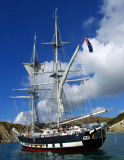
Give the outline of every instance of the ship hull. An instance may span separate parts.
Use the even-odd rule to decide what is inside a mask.
[[[71,135],[67,135],[61,136],[63,135],[58,136],[46,137],[35,138],[23,137],[18,137],[24,151],[37,152],[43,152],[47,151],[58,152],[73,152],[82,151],[95,150],[101,147],[105,140],[105,132],[93,132],[92,134],[88,134],[80,133]]]
[[[52,149],[54,148],[48,149],[49,148],[44,149],[40,148],[40,149],[28,147],[23,146],[22,149],[23,151],[36,152],[49,152],[47,151],[54,152],[69,153],[81,152],[88,151],[96,150],[100,147],[92,148],[79,147],[75,147],[63,148],[56,148]]]

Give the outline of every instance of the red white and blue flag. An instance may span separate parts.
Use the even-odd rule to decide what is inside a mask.
[[[93,52],[93,48],[92,45],[89,40],[85,37],[86,42],[89,50],[89,52]]]

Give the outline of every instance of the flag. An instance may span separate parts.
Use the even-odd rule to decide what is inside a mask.
[[[89,52],[93,52],[93,48],[92,45],[89,40],[85,37],[86,42],[89,49]]]

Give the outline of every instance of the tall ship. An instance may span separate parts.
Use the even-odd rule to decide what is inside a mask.
[[[106,133],[107,125],[105,122],[99,123],[98,121],[96,122],[83,123],[79,125],[75,124],[80,120],[87,119],[91,117],[95,117],[102,113],[106,113],[108,109],[105,109],[95,113],[90,112],[88,115],[84,114],[80,117],[74,118],[72,114],[76,112],[81,107],[72,105],[70,105],[67,99],[69,93],[64,93],[67,92],[66,84],[72,83],[70,84],[75,86],[75,83],[82,84],[82,85],[90,79],[82,74],[82,78],[74,79],[76,78],[69,78],[69,73],[81,72],[83,69],[71,69],[71,68],[78,53],[82,41],[78,45],[68,64],[66,65],[66,69],[62,69],[61,63],[59,59],[59,50],[63,48],[64,45],[70,43],[61,41],[58,25],[57,12],[57,8],[55,11],[55,30],[52,42],[44,43],[43,44],[47,44],[52,46],[54,48],[55,58],[53,65],[53,68],[49,68],[49,70],[45,68],[45,63],[40,63],[37,57],[36,48],[36,36],[35,34],[33,49],[33,55],[30,63],[23,63],[23,64],[29,75],[30,82],[29,88],[17,89],[14,90],[18,91],[27,91],[29,95],[25,96],[10,97],[16,99],[20,98],[25,99],[29,99],[29,111],[26,111],[27,115],[27,120],[28,124],[27,128],[25,127],[25,134],[18,134],[19,143],[21,144],[24,151],[40,152],[47,151],[53,151],[57,152],[68,151],[82,151],[95,150],[102,146],[104,142],[106,137]],[[45,113],[44,110],[42,115],[38,104],[43,104],[43,102],[45,103],[44,107],[48,107],[43,109],[46,111]],[[46,80],[43,79],[47,73],[51,77]],[[86,103],[82,102],[81,106],[85,107]],[[46,120],[46,127],[43,127],[43,124],[45,124],[44,119]],[[71,97],[72,99],[76,97],[78,95],[74,95],[75,97]],[[40,80],[44,80],[44,82],[40,82]]]

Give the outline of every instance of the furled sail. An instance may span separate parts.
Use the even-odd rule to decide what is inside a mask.
[[[34,76],[32,75],[37,76],[40,71],[43,71],[44,67],[44,64],[42,63],[32,64],[34,63],[23,63],[23,64],[25,68],[29,74],[30,76]]]
[[[63,86],[66,80],[67,76],[69,72],[69,70],[77,54],[80,47],[80,45],[78,45],[69,63],[66,70],[65,71],[63,76],[59,84],[59,88],[58,99],[59,113],[59,117],[61,117],[63,114],[64,108],[62,104],[62,94]]]

